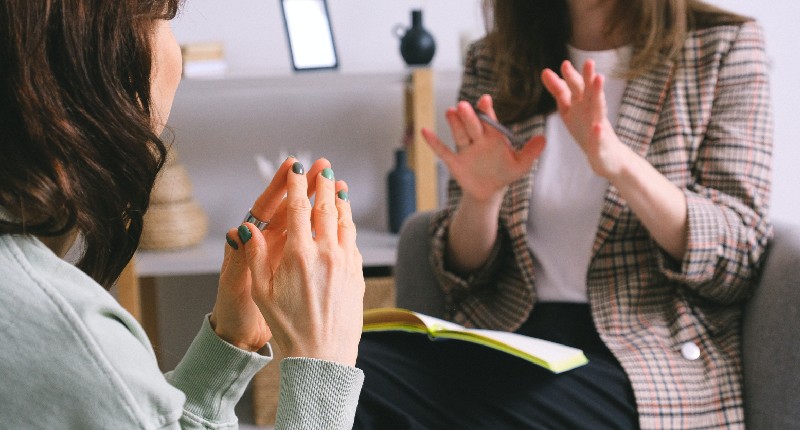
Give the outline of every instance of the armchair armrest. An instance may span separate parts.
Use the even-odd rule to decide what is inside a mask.
[[[746,306],[743,329],[743,352],[745,405],[747,428],[758,429],[795,428],[800,420],[800,397],[797,390],[797,384],[800,379],[800,294],[800,226],[776,222],[774,239],[770,245],[762,275],[753,297]]]
[[[444,314],[444,298],[432,268],[431,257],[431,241],[430,223],[434,213],[432,210],[425,212],[418,212],[409,217],[404,223],[399,234],[397,254],[397,260],[394,272],[398,307],[405,308],[433,316],[440,317]]]

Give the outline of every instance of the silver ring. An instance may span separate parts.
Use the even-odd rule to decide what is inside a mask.
[[[270,223],[270,220],[262,221],[254,216],[249,210],[244,218],[243,222],[251,223],[255,225],[261,231],[265,230]]]

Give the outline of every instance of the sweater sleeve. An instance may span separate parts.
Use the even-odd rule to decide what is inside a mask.
[[[307,358],[287,358],[281,361],[281,374],[279,403],[275,426],[276,430],[291,429],[313,429],[344,430],[352,428],[357,404],[364,378],[363,372],[359,369],[322,360]]]
[[[249,382],[258,371],[271,361],[272,356],[269,344],[264,348],[264,354],[250,352],[239,349],[218,337],[211,327],[207,316],[201,328],[184,357],[174,370],[165,375],[168,381],[186,395],[186,400],[180,420],[180,428],[238,428],[238,421],[233,409],[241,398]]]

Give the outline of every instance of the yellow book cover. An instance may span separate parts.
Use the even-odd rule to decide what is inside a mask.
[[[587,364],[588,360],[582,350],[553,342],[509,332],[469,328],[437,318],[400,308],[379,308],[365,311],[363,332],[386,331],[402,331],[426,334],[432,339],[441,338],[456,339],[475,343],[507,353],[531,362],[555,373],[561,373]]]

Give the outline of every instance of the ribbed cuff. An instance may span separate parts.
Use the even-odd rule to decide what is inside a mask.
[[[199,418],[214,423],[236,423],[237,419],[234,410],[249,382],[257,372],[272,360],[272,352],[269,344],[258,353],[242,350],[219,338],[212,329],[207,315],[198,334],[195,338],[186,354],[176,368],[166,376],[170,383],[184,392],[187,398],[184,409]]]
[[[351,429],[364,377],[363,371],[356,368],[322,360],[307,358],[287,358],[281,361],[281,375],[279,403],[275,426],[276,430],[287,429]]]

